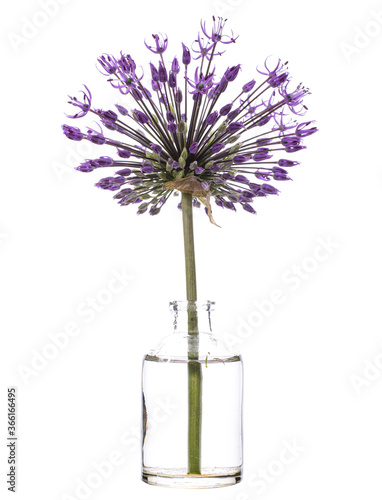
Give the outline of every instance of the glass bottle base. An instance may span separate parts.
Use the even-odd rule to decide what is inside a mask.
[[[142,475],[142,481],[152,485],[177,488],[190,489],[195,489],[200,488],[202,489],[222,487],[234,485],[240,482],[242,477],[241,468],[230,468],[205,470],[203,474],[199,475],[195,474],[187,474],[186,470],[180,469],[164,469],[160,470],[156,469],[143,468]]]

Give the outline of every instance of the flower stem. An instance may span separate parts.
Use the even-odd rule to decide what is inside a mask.
[[[188,474],[201,474],[201,434],[202,400],[202,378],[201,365],[199,361],[199,345],[198,322],[196,309],[188,308],[188,332],[189,336],[188,347]],[[182,193],[182,207],[186,276],[187,301],[197,301],[197,296],[195,256],[194,244],[192,194]]]

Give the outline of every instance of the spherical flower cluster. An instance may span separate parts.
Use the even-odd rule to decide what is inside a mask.
[[[99,123],[99,131],[88,127],[86,133],[75,126],[63,125],[63,132],[70,139],[76,141],[86,140],[98,145],[107,145],[114,148],[115,155],[89,159],[76,168],[82,172],[91,172],[97,169],[114,169],[114,175],[103,178],[95,185],[102,189],[116,192],[114,196],[122,206],[138,204],[137,214],[149,213],[156,216],[174,191],[193,193],[195,207],[203,203],[212,222],[211,199],[220,207],[235,211],[238,206],[250,213],[256,213],[253,204],[256,198],[276,194],[280,191],[270,182],[290,180],[288,169],[300,163],[290,159],[290,155],[305,148],[304,139],[318,130],[311,121],[298,122],[290,117],[305,115],[306,110],[303,100],[308,91],[302,84],[293,89],[287,66],[279,61],[272,65],[268,58],[262,68],[257,68],[261,81],[254,77],[243,86],[235,99],[224,103],[224,92],[234,84],[241,71],[241,64],[230,67],[218,78],[212,65],[214,58],[223,54],[219,46],[234,43],[238,37],[224,34],[225,20],[214,18],[212,29],[208,30],[205,22],[201,22],[201,31],[191,48],[182,43],[182,56],[166,64],[163,55],[168,47],[167,35],[153,34],[153,45],[146,43],[146,47],[160,59],[149,64],[149,90],[143,83],[144,74],[137,71],[137,65],[131,56],[123,53],[116,57],[104,53],[98,60],[100,71],[107,76],[110,84],[131,101],[129,107],[116,103],[115,111],[95,108],[92,104],[92,96],[86,85],[81,98],[71,97],[70,104],[76,107],[76,113],[69,118],[81,118],[90,114],[95,115]],[[200,62],[193,73],[188,70],[193,58]]]

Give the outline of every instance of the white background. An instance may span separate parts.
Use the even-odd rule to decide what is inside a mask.
[[[121,452],[122,462],[87,498],[116,500],[136,497],[165,499],[194,498],[244,500],[257,498],[334,499],[381,499],[382,343],[380,303],[381,273],[381,97],[382,3],[367,1],[241,1],[143,2],[69,0],[61,3],[48,19],[41,18],[41,3],[26,0],[2,3],[1,197],[0,228],[1,295],[1,496],[6,492],[6,386],[17,385],[19,393],[19,498],[47,500],[73,498],[78,481],[86,481],[97,463],[107,460],[112,452]],[[196,232],[199,297],[217,301],[214,325],[216,334],[248,335],[238,343],[245,362],[245,475],[241,485],[213,491],[183,491],[152,487],[140,482],[140,450],[121,444],[121,435],[140,428],[140,375],[142,356],[172,329],[168,301],[184,298],[181,216],[172,199],[158,217],[136,216],[133,207],[120,208],[110,194],[93,187],[99,177],[73,171],[73,151],[80,160],[100,155],[96,146],[85,153],[61,134],[68,93],[75,95],[84,82],[91,88],[96,106],[106,108],[122,100],[95,68],[95,59],[103,52],[118,54],[121,49],[145,66],[156,57],[143,46],[144,38],[162,30],[170,39],[166,62],[180,52],[180,41],[194,41],[201,17],[207,19],[220,8],[239,39],[222,58],[221,68],[240,62],[244,65],[237,86],[255,77],[256,68],[270,53],[288,61],[291,73],[311,89],[308,118],[317,120],[320,132],[305,141],[309,148],[298,156],[303,163],[292,171],[293,182],[280,184],[281,195],[257,202],[258,216],[215,209],[214,215],[222,229],[212,226],[202,211],[196,217]],[[51,341],[50,334],[58,334],[74,321],[79,335],[31,377],[20,374]],[[79,312],[88,298],[105,292],[114,273],[123,271],[133,278],[89,323]],[[270,473],[262,494],[256,486],[256,476],[262,468],[272,472],[286,442],[296,441],[300,450],[293,463],[281,466],[279,477]],[[277,288],[285,299],[252,329],[247,321],[258,308],[253,301],[266,301]],[[27,20],[43,24],[20,45],[10,40],[24,31]],[[319,241],[332,241],[332,253],[319,250],[326,260],[314,261]],[[304,278],[296,278],[294,287],[288,280],[296,267],[305,267]],[[379,22],[373,21],[373,11],[380,12]]]

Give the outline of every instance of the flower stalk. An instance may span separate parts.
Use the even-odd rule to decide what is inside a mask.
[[[198,321],[196,309],[188,307],[188,332],[189,336],[188,353],[188,474],[201,474],[201,450],[202,396],[202,378],[201,365],[199,361],[199,342]],[[193,220],[192,194],[188,193],[182,193],[182,205],[183,227],[185,259],[187,300],[193,302],[197,301],[197,292]]]

